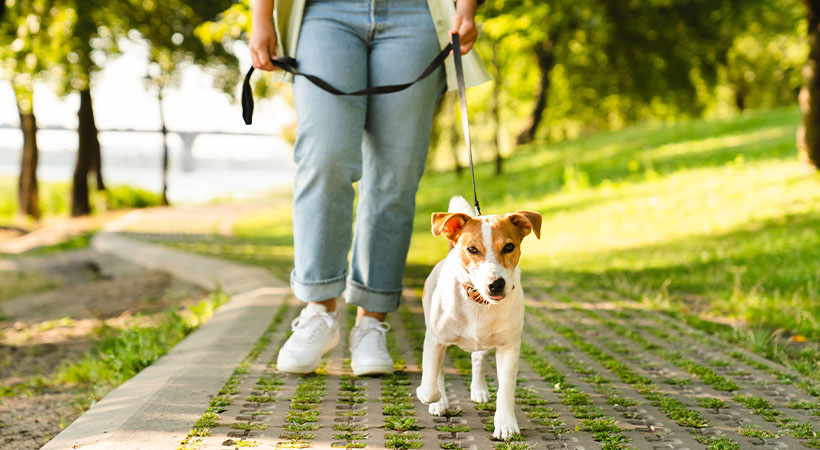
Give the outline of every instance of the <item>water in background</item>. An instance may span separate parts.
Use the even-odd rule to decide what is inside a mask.
[[[168,198],[173,203],[198,203],[221,198],[250,198],[292,185],[295,168],[291,158],[291,152],[287,145],[270,137],[234,136],[224,136],[218,139],[206,139],[203,135],[194,147],[194,167],[192,171],[183,171],[183,154],[181,144],[171,139],[169,165],[169,183]],[[126,145],[121,138],[114,142],[107,142],[101,137],[104,181],[109,185],[126,185],[143,188],[155,192],[160,192],[162,184],[161,177],[161,149],[158,136],[152,136],[149,143],[137,136],[131,140],[134,145]],[[48,182],[70,182],[76,157],[76,133],[48,132],[44,130],[38,133],[38,142],[41,135],[53,134],[66,136],[55,144],[53,139],[42,139],[37,179]],[[0,176],[18,177],[19,173],[20,144],[16,138],[7,139],[10,130],[0,130]]]

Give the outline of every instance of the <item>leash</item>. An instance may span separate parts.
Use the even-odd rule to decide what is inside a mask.
[[[299,71],[297,61],[290,57],[282,57],[270,60],[273,65],[295,76],[303,76],[318,87],[331,94],[339,96],[359,96],[375,94],[383,94],[401,91],[424,79],[434,72],[444,61],[452,49],[454,44],[448,44],[428,65],[420,75],[413,81],[401,84],[374,86],[351,92],[342,91],[317,76],[303,73]],[[256,68],[251,67],[244,78],[241,101],[243,119],[248,126],[252,123],[254,104],[250,82],[250,78]]]
[[[472,156],[468,114],[466,99],[466,90],[463,72],[460,47],[460,38],[457,32],[451,35],[456,76],[463,132],[466,147],[468,152],[474,198],[474,208],[477,216],[481,216],[480,208],[477,196],[473,160]]]
[[[351,92],[342,91],[317,76],[303,73],[299,71],[297,61],[290,57],[271,58],[270,60],[273,65],[295,76],[300,76],[304,77],[318,87],[331,94],[339,96],[357,96],[392,93],[404,90],[432,74],[444,61],[451,51],[453,53],[464,138],[468,153],[474,198],[474,208],[477,216],[481,215],[479,204],[477,196],[469,127],[469,123],[466,99],[466,92],[460,48],[460,39],[458,33],[453,33],[451,36],[452,42],[445,46],[416,79],[410,82],[398,84],[375,86]],[[242,89],[241,103],[244,122],[249,126],[252,122],[254,103],[250,81],[255,68],[251,67],[245,76]]]

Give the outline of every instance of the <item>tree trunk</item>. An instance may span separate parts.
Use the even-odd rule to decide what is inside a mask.
[[[745,93],[742,87],[738,86],[735,90],[735,102],[736,106],[741,113],[745,110],[745,97],[746,99]]]
[[[101,151],[101,146],[98,139],[98,131],[94,123],[95,137],[94,141],[97,144],[92,146],[92,152],[89,167],[89,172],[95,174],[95,180],[98,191],[104,191],[106,188],[104,183],[102,174]]]
[[[168,181],[169,150],[167,143],[167,129],[163,109],[163,94],[162,87],[158,87],[159,116],[161,123],[161,129],[163,146],[162,169],[162,190],[161,199],[162,205],[170,205],[167,197]]]
[[[818,66],[820,62],[820,0],[805,0],[808,22],[808,30],[809,54],[807,62],[804,68],[805,84],[801,91],[799,101],[804,116],[798,133],[797,145],[802,159],[806,160],[816,168],[820,168],[820,74],[818,74]]]
[[[72,199],[72,216],[80,216],[90,214],[91,210],[89,200],[88,177],[92,167],[92,163],[95,153],[99,154],[99,142],[97,136],[97,130],[94,121],[90,90],[88,88],[80,91],[80,106],[78,114],[79,123],[78,130],[79,141],[77,157],[73,178]]]
[[[21,99],[17,97],[17,103],[20,120],[20,125],[23,136],[23,149],[21,161],[21,169],[18,181],[18,191],[19,213],[24,216],[28,215],[38,220],[41,216],[39,205],[39,192],[37,179],[38,151],[36,139],[37,128],[36,120],[31,103],[31,97],[30,92],[27,101],[21,104]]]
[[[548,39],[543,43],[535,47],[535,54],[541,74],[540,90],[537,99],[529,124],[525,128],[517,137],[517,144],[520,145],[529,143],[533,141],[543,116],[543,113],[546,107],[550,84],[550,74],[555,64],[555,59],[552,39]]]

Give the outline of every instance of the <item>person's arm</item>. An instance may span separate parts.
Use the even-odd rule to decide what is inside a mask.
[[[252,8],[252,17],[251,32],[249,40],[249,49],[254,68],[270,71],[275,69],[275,66],[271,63],[270,59],[276,55],[277,43],[272,17],[273,9],[273,0],[254,0]]]
[[[475,22],[476,0],[457,0],[456,5],[456,10],[451,19],[452,26],[451,33],[458,32],[461,44],[461,53],[466,54],[473,46],[478,36],[478,32],[476,28]]]

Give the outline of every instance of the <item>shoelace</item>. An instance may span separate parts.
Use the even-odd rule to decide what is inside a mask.
[[[391,325],[386,322],[380,322],[380,323],[363,328],[358,334],[358,339],[355,341],[357,346],[365,336],[372,331],[376,331],[384,335],[391,329]],[[382,339],[377,339],[380,348],[385,345],[385,341]],[[386,346],[384,349],[386,350]]]
[[[319,330],[319,324],[322,322],[317,322],[314,319],[318,318],[325,323],[328,328],[333,328],[335,318],[329,313],[317,312],[306,317],[300,316],[294,319],[291,323],[292,330],[295,331],[298,329],[304,329],[312,323],[316,323],[317,326],[315,326],[310,330],[310,334],[307,339],[308,343],[313,343]]]

